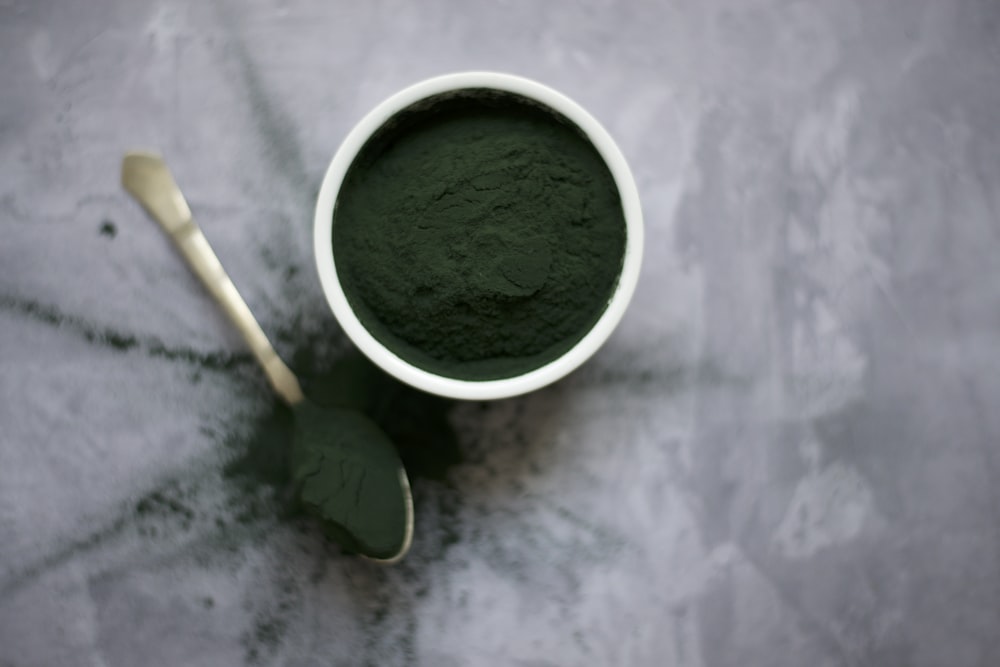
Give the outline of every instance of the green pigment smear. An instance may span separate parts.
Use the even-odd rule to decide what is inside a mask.
[[[511,377],[553,361],[580,340],[602,315],[617,283],[625,250],[625,224],[619,194],[607,166],[589,140],[568,120],[519,97],[472,90],[427,102],[398,114],[364,146],[347,173],[334,212],[332,241],[339,279],[351,306],[370,333],[398,355],[431,372],[460,379],[481,380]]]
[[[81,317],[65,313],[53,306],[11,295],[0,294],[0,312],[11,312],[20,314],[47,325],[76,333],[89,343],[103,346],[118,352],[128,352],[136,348],[151,357],[184,362],[195,365],[201,369],[227,371],[243,366],[253,366],[252,356],[248,353],[214,352],[205,353],[182,347],[169,347],[155,337],[133,335],[108,327],[97,325]]]

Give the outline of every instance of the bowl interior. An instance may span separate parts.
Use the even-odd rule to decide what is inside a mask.
[[[561,94],[534,81],[503,74],[480,72],[470,72],[433,78],[408,87],[384,101],[363,118],[347,136],[335,155],[325,175],[317,202],[314,229],[314,245],[317,267],[324,293],[336,317],[348,336],[373,362],[398,379],[427,392],[458,399],[480,400],[502,398],[526,393],[560,379],[586,361],[608,337],[621,318],[634,290],[642,253],[642,225],[637,192],[630,172],[621,153],[605,130],[582,108]],[[584,134],[607,165],[619,193],[625,224],[625,246],[621,273],[605,310],[590,330],[564,354],[545,364],[513,377],[485,380],[466,380],[438,375],[411,364],[386,347],[367,330],[349,304],[338,276],[331,244],[334,209],[341,185],[351,165],[367,141],[392,118],[402,111],[418,109],[435,99],[470,89],[491,90],[528,99],[565,117]]]

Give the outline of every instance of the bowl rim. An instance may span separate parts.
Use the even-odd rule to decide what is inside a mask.
[[[608,338],[619,323],[634,292],[638,279],[643,249],[643,224],[638,192],[632,174],[622,153],[610,135],[588,111],[565,95],[539,82],[519,76],[498,72],[470,71],[440,75],[417,82],[391,95],[366,114],[345,137],[328,166],[317,198],[314,221],[314,253],[322,290],[337,320],[350,340],[375,364],[398,380],[426,392],[450,398],[468,400],[487,400],[507,398],[528,393],[561,379],[587,361]],[[339,280],[331,247],[333,214],[340,187],[349,167],[369,137],[396,113],[426,98],[452,91],[485,88],[520,95],[555,110],[575,124],[591,142],[608,166],[619,192],[626,226],[626,246],[618,282],[603,314],[585,335],[567,351],[552,361],[515,377],[476,381],[441,376],[411,364],[387,348],[366,329],[350,306]]]

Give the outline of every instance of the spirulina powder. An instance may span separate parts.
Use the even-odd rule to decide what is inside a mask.
[[[625,224],[619,193],[604,160],[583,133],[567,119],[522,97],[479,89],[433,98],[396,115],[364,145],[345,176],[334,211],[332,245],[338,276],[349,303],[365,327],[380,342],[405,360],[436,374],[467,380],[497,379],[521,374],[557,358],[580,340],[602,315],[616,286],[625,250]]]

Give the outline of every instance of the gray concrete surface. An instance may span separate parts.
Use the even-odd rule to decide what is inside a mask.
[[[996,666],[1000,655],[1000,3],[955,0],[586,2],[53,1],[0,1],[0,622],[0,664],[7,666],[383,665]],[[444,481],[420,484],[415,551],[402,567],[386,570],[325,550],[314,535],[277,524],[225,549],[213,523],[127,525],[122,513],[169,474],[207,479],[188,503],[198,517],[221,511],[220,435],[266,406],[266,388],[249,364],[194,369],[191,360],[238,353],[241,346],[157,230],[118,189],[122,150],[143,145],[163,150],[225,264],[268,329],[338,336],[322,302],[310,258],[310,207],[327,161],[350,126],[380,99],[424,76],[475,67],[536,77],[588,106],[618,140],[636,174],[647,219],[648,253],[635,301],[615,337],[585,368],[558,385],[519,400],[453,409],[465,459]]]

